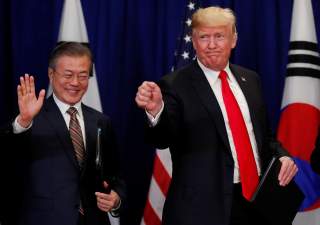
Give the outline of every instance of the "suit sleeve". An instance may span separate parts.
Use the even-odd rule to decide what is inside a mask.
[[[320,136],[319,134],[316,141],[316,145],[314,150],[311,156],[311,164],[312,168],[316,173],[320,174]]]
[[[24,145],[23,139],[16,139],[22,135],[17,135],[13,134],[12,121],[11,121],[6,124],[0,127],[0,140],[2,145],[0,153],[0,176],[1,180],[0,193],[0,221],[4,224],[11,223],[17,219],[17,213],[20,209],[21,205],[21,200],[23,196],[23,192],[24,184],[23,179],[25,175],[25,171],[22,163],[24,154],[24,148],[19,147]]]
[[[162,80],[157,83],[160,87],[162,93],[164,104],[164,108],[160,117],[159,121],[156,126],[152,127],[146,122],[146,137],[147,141],[159,149],[164,149],[170,147],[175,141],[179,139],[179,131],[181,128],[181,117],[183,113],[181,105],[182,105],[182,101],[177,94],[173,89],[168,81]]]

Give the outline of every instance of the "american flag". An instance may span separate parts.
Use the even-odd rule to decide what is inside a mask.
[[[189,1],[188,5],[186,7],[185,14],[183,22],[183,28],[180,36],[178,39],[177,48],[174,54],[175,54],[174,64],[173,65],[172,70],[175,70],[184,66],[188,64],[193,60],[195,59],[195,52],[192,45],[191,32],[191,17],[194,12],[201,6],[199,1]]]
[[[171,156],[168,148],[165,150],[157,150],[155,155],[153,172],[150,184],[148,198],[146,203],[142,220],[140,225],[161,225],[163,208],[168,189],[170,184],[172,171],[172,167]],[[175,54],[174,62],[172,67],[172,71],[190,63],[191,61],[195,59],[195,53],[193,49],[191,37],[191,17],[195,10],[200,7],[200,1],[189,1],[186,6],[182,32],[178,39],[177,49],[174,54]]]

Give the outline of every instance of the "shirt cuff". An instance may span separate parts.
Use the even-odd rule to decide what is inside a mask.
[[[119,203],[115,208],[111,209],[111,211],[115,211],[119,209],[121,206],[121,200],[120,198]]]
[[[111,209],[111,211],[109,213],[112,215],[110,216],[117,217],[119,216],[119,214],[118,210],[120,209],[122,202],[121,201],[121,197],[119,203],[115,208]]]
[[[18,122],[18,117],[20,116],[17,116],[12,124],[13,128],[13,133],[15,134],[19,134],[28,130],[32,126],[33,122],[32,120],[31,124],[26,128],[21,126]]]
[[[164,103],[162,100],[162,105],[160,110],[158,114],[155,117],[153,116],[145,110],[147,116],[149,121],[150,126],[153,127],[157,125],[159,121],[159,120],[164,108]]]

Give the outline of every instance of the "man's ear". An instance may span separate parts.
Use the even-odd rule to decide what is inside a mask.
[[[50,83],[52,82],[54,70],[53,69],[49,67],[48,70],[48,75]]]
[[[191,42],[192,40],[193,49],[197,49],[195,47],[195,32],[196,31],[192,30],[190,36],[191,34]]]
[[[237,33],[234,33],[232,43],[232,49],[235,48],[235,47],[237,43],[238,36]]]

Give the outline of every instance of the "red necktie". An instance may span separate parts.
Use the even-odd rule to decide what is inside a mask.
[[[234,143],[237,155],[238,160],[240,177],[242,188],[242,193],[244,197],[248,200],[251,198],[258,184],[259,180],[258,176],[257,167],[254,158],[253,151],[247,129],[239,106],[234,95],[231,90],[227,80],[227,73],[224,71],[220,71],[219,77],[221,80],[221,86],[222,94],[225,106]]]

